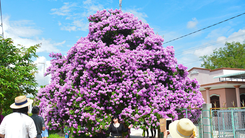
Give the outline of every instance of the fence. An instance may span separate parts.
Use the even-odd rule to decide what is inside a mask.
[[[181,116],[183,117],[191,119],[195,125],[197,129],[197,130],[196,134],[197,138],[245,138],[245,107],[239,108],[211,108],[211,104],[205,104],[204,103],[203,108],[189,108],[181,109],[181,111],[185,112],[185,116]],[[196,115],[198,116],[192,115],[196,113],[194,112],[201,112],[201,113],[199,117],[197,113]]]
[[[196,136],[198,138],[213,138],[212,127],[211,120],[212,116],[210,114],[210,109],[212,105],[210,104],[204,104],[202,108],[188,108],[184,110],[186,111],[186,116],[184,117],[191,119],[195,125],[197,129]],[[189,116],[190,114],[187,114],[188,113],[196,113],[194,112],[199,112],[200,115],[196,114],[193,116],[194,115]]]
[[[203,138],[203,128],[202,117],[203,119],[202,115],[203,109],[201,108],[181,108],[183,109],[178,109],[184,114],[186,114],[178,119],[184,118],[188,118],[193,121],[193,122],[197,129],[195,130],[197,130],[196,135],[197,138]],[[199,112],[199,116],[196,116],[192,114],[197,114],[195,113]],[[163,138],[163,133],[160,133],[160,138]]]
[[[213,138],[245,138],[245,108],[211,108],[210,112],[212,117],[211,121],[212,123],[212,134]]]
[[[197,133],[196,131],[196,137],[199,138],[203,138],[203,124],[202,120],[203,116],[202,117],[203,111],[203,109],[201,108],[187,108],[183,109],[185,110],[185,118],[190,118],[188,119],[192,120],[197,129],[196,128]],[[191,113],[193,112],[198,112],[200,113],[199,116],[193,116]],[[188,114],[189,113],[191,114]]]

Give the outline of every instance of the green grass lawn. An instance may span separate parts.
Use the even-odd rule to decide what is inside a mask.
[[[50,134],[48,138],[64,138],[66,137],[62,137],[57,134]]]

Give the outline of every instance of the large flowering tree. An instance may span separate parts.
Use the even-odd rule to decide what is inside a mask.
[[[172,46],[162,47],[163,38],[155,34],[152,28],[129,13],[124,13],[119,10],[104,10],[88,17],[90,22],[89,27],[89,33],[87,37],[81,38],[68,52],[66,57],[59,54],[49,54],[53,59],[50,66],[47,71],[47,74],[52,74],[51,83],[40,90],[37,97],[40,101],[41,113],[50,129],[59,129],[66,124],[72,129],[72,133],[76,135],[83,133],[91,136],[96,134],[101,124],[106,128],[110,124],[112,114],[119,114],[121,121],[127,125],[132,124],[137,128],[157,127],[159,118],[171,117],[176,120],[181,116],[185,115],[185,111],[180,109],[190,107],[201,107],[204,101],[199,90],[199,86],[196,80],[191,80],[186,76],[188,75],[187,68],[180,64],[177,64],[177,60],[174,56],[174,50]],[[194,110],[188,112],[188,116],[199,116],[200,113]]]

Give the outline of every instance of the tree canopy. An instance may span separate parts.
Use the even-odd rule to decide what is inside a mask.
[[[5,39],[1,38],[0,41],[0,111],[2,110],[7,113],[10,109],[10,104],[14,103],[14,98],[17,96],[22,95],[31,94],[35,95],[37,93],[36,86],[37,88],[37,83],[34,76],[37,69],[32,60],[32,58],[37,57],[36,52],[36,51],[39,46],[40,45],[31,46],[28,48],[19,45],[14,47],[12,39],[9,38]]]
[[[159,126],[159,118],[164,117],[169,117],[176,119],[186,114],[184,108],[190,107],[195,108],[200,108],[204,102],[196,80],[191,80],[187,77],[188,73],[187,68],[181,64],[177,64],[177,60],[174,56],[174,50],[172,46],[162,47],[163,39],[162,37],[154,33],[153,29],[129,13],[124,13],[120,10],[102,10],[88,17],[90,22],[89,27],[89,33],[87,37],[83,37],[68,51],[66,56],[59,53],[49,55],[53,58],[51,61],[51,65],[47,70],[47,74],[51,74],[51,83],[40,89],[37,95],[40,102],[41,115],[45,118],[45,122],[49,127],[49,129],[62,129],[63,125],[67,125],[71,128],[71,132],[76,135],[85,134],[92,137],[99,129],[101,124],[105,129],[109,126],[113,114],[118,114],[121,121],[127,125],[133,124],[135,128],[147,129],[149,127],[157,129]],[[200,112],[194,110],[188,113],[189,117],[193,116],[198,117]]]
[[[200,66],[208,69],[214,69],[227,67],[225,68],[245,68],[245,48],[245,44],[243,44],[239,42],[234,42],[230,43],[226,42],[225,47],[218,48],[220,49],[215,49],[211,55],[205,55],[200,57],[204,63]]]

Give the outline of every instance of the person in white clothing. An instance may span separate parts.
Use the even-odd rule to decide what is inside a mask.
[[[14,103],[9,107],[13,109],[13,113],[10,114],[5,117],[2,122],[0,126],[0,137],[5,138],[36,138],[37,134],[36,127],[34,122],[32,118],[28,116],[28,106],[33,103],[27,99],[26,96],[19,96],[15,98],[15,103]]]

